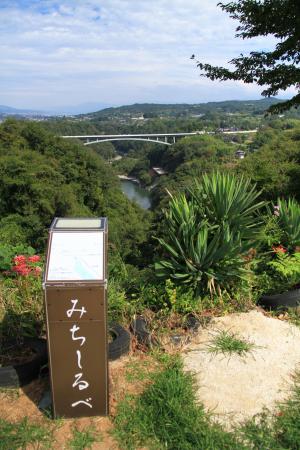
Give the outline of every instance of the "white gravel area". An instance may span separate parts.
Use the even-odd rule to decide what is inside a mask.
[[[185,369],[196,374],[198,388],[197,397],[212,414],[216,420],[229,427],[255,415],[265,408],[272,410],[276,407],[276,403],[284,400],[290,395],[294,372],[300,369],[300,328],[286,322],[266,316],[259,311],[255,310],[246,313],[234,314],[214,319],[207,328],[199,330],[194,340],[183,349],[183,357]],[[244,356],[219,354],[215,355],[207,351],[212,338],[222,330],[226,330],[254,344],[254,348]]]

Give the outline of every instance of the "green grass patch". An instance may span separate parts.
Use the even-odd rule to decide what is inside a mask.
[[[240,445],[232,434],[224,431],[220,426],[213,424],[201,405],[196,404],[194,379],[191,374],[183,372],[181,361],[176,358],[168,359],[163,371],[152,374],[152,384],[139,396],[129,396],[119,404],[114,422],[113,436],[118,440],[121,448],[125,450],[134,449],[144,446],[150,449],[192,450],[197,449],[215,450],[224,449],[241,449]]]
[[[73,437],[68,443],[68,448],[72,449],[73,450],[81,450],[90,449],[95,442],[99,442],[102,439],[99,433],[95,432],[94,428],[92,427],[88,427],[87,429],[83,430],[79,430],[76,428],[73,429]]]
[[[293,393],[290,399],[279,405],[277,412],[272,415],[266,411],[250,420],[240,430],[242,440],[249,444],[252,449],[259,450],[263,449],[280,450],[287,450],[291,449],[296,450],[300,449],[300,374],[298,374],[295,380],[295,384]]]
[[[0,419],[0,450],[12,450],[27,449],[29,445],[33,449],[46,449],[50,448],[53,440],[52,435],[52,429],[44,426],[32,424],[29,423],[27,418],[24,418],[21,422],[15,423]]]
[[[256,346],[252,343],[247,341],[241,338],[236,334],[225,330],[226,331],[221,331],[216,335],[208,346],[208,352],[215,354],[219,353],[232,355],[233,354],[237,354],[240,356],[244,356]]]
[[[300,327],[300,308],[298,307],[296,308],[289,308],[287,312],[288,318],[289,321],[293,324],[299,327]]]
[[[139,360],[132,360],[126,365],[126,369],[125,376],[127,382],[134,382],[139,381],[143,382],[149,378],[149,368],[151,371],[151,367],[154,363],[154,361],[150,359],[148,359],[143,361]]]

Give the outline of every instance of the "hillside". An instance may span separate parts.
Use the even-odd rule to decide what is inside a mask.
[[[267,99],[242,101],[236,100],[195,104],[157,104],[151,103],[127,105],[119,107],[108,108],[92,113],[84,115],[92,119],[118,117],[132,115],[142,115],[150,117],[169,116],[174,117],[206,114],[211,112],[226,113],[262,114],[270,105],[282,101],[274,98]]]
[[[46,131],[37,123],[7,119],[0,127],[0,241],[14,245],[21,243],[33,246],[37,250],[43,251],[47,236],[47,231],[54,217],[59,216],[67,217],[94,216],[109,216],[111,246],[126,258],[132,253],[131,245],[134,234],[137,246],[146,239],[146,231],[149,224],[147,214],[128,200],[121,192],[119,182],[112,168],[91,149],[87,149],[80,144],[65,141]]]

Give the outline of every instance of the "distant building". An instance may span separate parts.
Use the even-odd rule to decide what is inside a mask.
[[[245,152],[242,150],[237,150],[235,153],[236,158],[240,159],[244,159],[245,156]]]
[[[150,175],[153,176],[158,176],[167,175],[167,173],[163,168],[159,167],[152,167],[150,171]]]

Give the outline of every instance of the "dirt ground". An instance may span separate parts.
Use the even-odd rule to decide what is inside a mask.
[[[269,317],[256,309],[247,313],[235,314],[213,319],[206,327],[200,327],[197,333],[182,334],[182,345],[177,345],[169,337],[165,344],[165,350],[172,353],[179,352],[183,355],[185,369],[195,373],[198,386],[197,397],[213,415],[215,419],[229,428],[260,412],[266,407],[272,410],[276,407],[276,402],[284,400],[289,396],[294,374],[300,367],[300,329],[287,322]],[[135,351],[131,354],[109,364],[110,391],[110,417],[99,417],[51,421],[37,408],[42,395],[49,387],[48,379],[37,380],[21,389],[12,389],[0,390],[0,418],[15,422],[27,417],[31,423],[43,425],[47,427],[54,425],[52,449],[57,450],[67,449],[67,443],[73,436],[72,431],[75,427],[80,430],[85,429],[92,425],[95,431],[101,435],[102,440],[93,444],[92,450],[121,450],[109,432],[113,426],[111,418],[115,414],[116,406],[126,393],[137,394],[143,390],[145,383],[141,377],[137,376],[140,367],[147,372],[155,367],[156,363],[148,354],[141,351]],[[213,337],[222,330],[227,330],[254,344],[250,352],[244,356],[209,353],[208,349]]]
[[[185,369],[195,373],[198,386],[197,397],[213,415],[216,420],[229,427],[255,415],[265,408],[272,410],[276,407],[276,403],[284,400],[289,396],[295,372],[300,369],[300,329],[292,324],[264,315],[261,311],[254,310],[247,313],[235,314],[213,319],[207,328],[200,329],[193,342],[185,346],[183,354]],[[245,356],[218,354],[212,354],[207,350],[213,338],[222,330],[227,330],[255,345]]]
[[[0,417],[13,422],[21,421],[26,415],[31,423],[49,426],[49,419],[38,409],[38,405],[44,391],[49,388],[49,382],[47,378],[42,380],[36,380],[20,389],[8,389],[0,391]],[[92,418],[86,418],[62,420],[57,421],[54,426],[54,440],[51,448],[55,450],[62,450],[67,448],[66,444],[72,437],[72,429],[76,426],[78,430],[85,429],[92,425],[94,428],[102,437],[101,442],[97,442],[92,445],[92,450],[118,450],[119,448],[117,444],[111,436],[109,432],[113,426],[110,417],[96,417]],[[117,402],[123,398],[125,393],[137,392],[138,389],[136,383],[128,381],[128,366],[138,363],[142,363],[148,357],[142,353],[135,356],[125,356],[116,361],[111,362],[109,366],[110,388],[110,413],[114,415]]]

